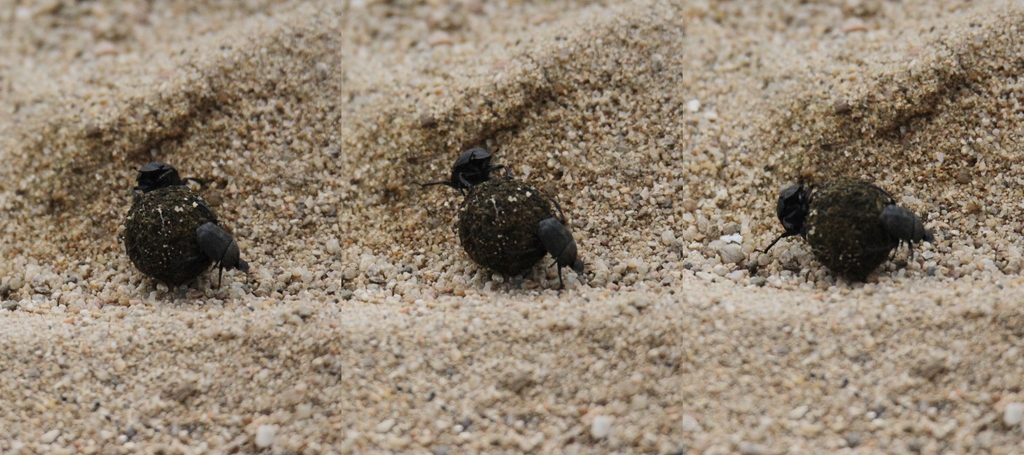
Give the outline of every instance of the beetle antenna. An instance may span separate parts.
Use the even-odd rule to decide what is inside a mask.
[[[218,283],[217,288],[219,289],[221,285],[222,281],[223,271],[224,267],[223,262],[224,258],[227,254],[230,247],[225,248],[217,264],[219,270]],[[231,243],[235,243],[234,242],[233,238]]]

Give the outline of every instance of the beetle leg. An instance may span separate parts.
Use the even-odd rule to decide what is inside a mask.
[[[489,175],[491,172],[499,170],[504,169],[505,175],[506,180],[512,180],[512,175],[511,171],[509,167],[505,165],[495,165],[487,168],[485,172]]]
[[[779,241],[784,238],[799,234],[795,231],[790,232],[785,232],[770,243],[767,248],[759,253],[765,254]]]
[[[468,181],[462,173],[460,173],[459,176],[459,180],[462,186],[462,187],[459,188],[464,188],[468,189],[472,188],[473,185]]]
[[[547,195],[548,199],[553,203],[558,211],[559,215],[558,220],[560,222],[564,225],[566,223],[566,219],[563,211],[559,203],[553,198],[549,195]]]
[[[421,187],[433,186],[434,185],[442,184],[450,186],[452,186],[450,181],[437,181],[436,182],[418,183]]]

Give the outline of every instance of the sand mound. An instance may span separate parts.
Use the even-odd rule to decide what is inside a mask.
[[[492,4],[467,0],[229,5],[107,3],[2,7],[10,34],[0,59],[0,232],[0,341],[0,450],[7,452],[251,452],[270,447],[281,453],[385,452],[707,453],[1021,451],[1024,314],[1021,304],[1022,116],[1021,4],[1013,2],[692,2],[569,2]],[[452,229],[460,196],[453,190],[414,184],[444,178],[459,151],[484,145],[517,175],[554,195],[565,210],[588,271],[581,276],[565,268],[567,290],[560,292],[548,258],[523,276],[505,277],[477,267],[463,253]],[[840,174],[867,178],[886,188],[936,233],[936,244],[898,253],[864,284],[834,278],[800,239],[785,239],[768,255],[755,252],[782,231],[773,213],[780,186]],[[190,286],[172,290],[136,272],[118,239],[136,169],[157,158],[204,182],[201,192],[242,247],[253,273],[227,272],[219,290],[211,273]]]

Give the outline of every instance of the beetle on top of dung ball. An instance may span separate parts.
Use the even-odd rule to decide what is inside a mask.
[[[559,203],[532,184],[513,180],[507,165],[491,165],[492,153],[480,148],[473,148],[462,153],[453,166],[450,180],[428,184],[442,184],[461,190],[466,196],[459,209],[458,232],[461,244],[469,257],[479,265],[506,275],[517,275],[531,268],[547,254],[551,255],[557,268],[560,288],[564,288],[562,269],[569,266],[578,276],[584,273],[584,264],[578,257],[578,251],[574,238],[566,226],[566,219]],[[502,169],[506,172],[504,178],[490,179],[490,173]]]
[[[777,215],[785,231],[762,252],[766,253],[782,238],[799,235],[807,240],[816,259],[838,275],[853,281],[863,281],[901,245],[906,242],[912,250],[913,244],[923,241],[934,244],[934,237],[916,214],[905,208],[897,206],[895,200],[887,191],[872,183],[851,177],[839,177],[821,184],[790,186],[782,191],[777,203]]]
[[[490,179],[490,172],[504,169],[506,181],[512,178],[510,169],[504,165],[491,165],[493,155],[484,148],[474,147],[463,152],[456,160],[452,167],[450,179],[446,181],[438,181],[419,184],[423,187],[438,185],[444,185],[458,190],[464,195],[467,190]]]
[[[248,273],[248,264],[241,259],[238,245],[232,236],[219,225],[216,216],[202,197],[186,186],[174,167],[160,162],[152,162],[140,169],[137,176],[137,185],[133,189],[133,203],[125,219],[123,241],[128,257],[139,271],[169,285],[176,286],[189,282],[204,272],[213,264],[219,269],[217,288],[221,283],[224,269],[235,269]]]

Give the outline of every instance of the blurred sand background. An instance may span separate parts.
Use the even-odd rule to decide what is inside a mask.
[[[1024,281],[1022,277],[1024,90],[1024,4],[998,1],[476,1],[219,2],[0,0],[0,440],[2,453],[705,453],[1024,453]],[[567,269],[567,289],[560,292],[548,258],[522,277],[503,277],[480,269],[465,256],[452,229],[460,197],[454,190],[413,185],[445,177],[461,150],[485,145],[519,177],[558,197],[588,268],[581,277]],[[801,239],[785,239],[768,256],[755,252],[782,231],[773,210],[781,186],[852,174],[883,185],[936,233],[936,244],[898,253],[864,284],[834,279]],[[137,167],[158,159],[208,183],[200,190],[238,240],[253,273],[228,272],[218,290],[212,272],[186,288],[170,289],[135,272],[118,240]]]

